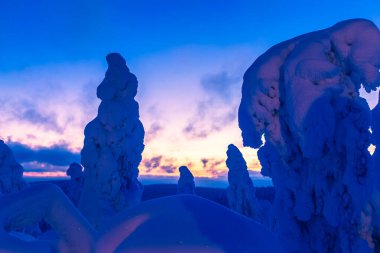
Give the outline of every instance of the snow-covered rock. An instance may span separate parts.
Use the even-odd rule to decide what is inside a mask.
[[[177,189],[179,194],[194,194],[195,192],[195,186],[194,177],[189,169],[185,166],[181,166],[180,168],[179,166],[180,177],[178,181]]]
[[[70,176],[70,180],[68,185],[67,194],[70,199],[71,199],[75,206],[77,206],[80,198],[84,182],[83,167],[79,164],[75,162],[71,164],[66,172],[67,176]]]
[[[258,154],[262,167],[262,174],[272,177],[276,192],[274,210],[279,226],[279,233],[286,250],[290,252],[370,252],[368,245],[358,234],[361,221],[361,209],[368,201],[374,188],[374,178],[368,150],[370,139],[369,129],[371,122],[370,110],[365,100],[358,95],[361,84],[368,91],[374,90],[380,85],[380,33],[377,27],[370,21],[359,19],[343,21],[327,29],[306,34],[281,43],[271,48],[257,59],[244,75],[241,104],[239,110],[239,125],[241,129],[244,145],[259,149]],[[266,140],[264,146],[262,140],[263,134]]]
[[[142,185],[137,179],[139,172],[138,167],[142,157],[144,134],[144,129],[139,117],[138,103],[134,99],[137,92],[137,79],[129,70],[123,57],[115,52],[107,56],[108,69],[102,82],[97,89],[97,95],[102,101],[99,107],[97,117],[86,126],[84,145],[81,153],[85,180],[79,206],[84,215],[95,225],[101,224],[103,217],[112,215],[127,207],[139,203],[143,189]]]
[[[26,187],[26,183],[23,179],[23,167],[16,161],[12,151],[1,139],[0,142],[0,193],[5,194],[14,193],[12,192],[17,192]]]
[[[81,253],[100,252],[104,253],[119,252],[169,253],[179,252],[184,253],[188,252],[217,253],[231,252],[238,253],[278,253],[282,252],[276,237],[268,230],[255,222],[220,205],[194,195],[179,195],[147,201],[123,211],[114,217],[96,232],[92,227],[57,186],[48,184],[41,184],[30,187],[27,191],[23,191],[0,198],[0,251],[26,253],[34,252],[43,253]],[[7,232],[18,227],[37,223],[42,219],[49,223],[59,239],[34,240],[21,234]]]

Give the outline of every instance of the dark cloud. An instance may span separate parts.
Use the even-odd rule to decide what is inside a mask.
[[[156,156],[148,159],[144,159],[142,162],[146,169],[146,172],[150,172],[154,169],[158,168],[160,166],[162,158],[162,156]]]
[[[152,105],[151,105],[144,111],[145,117],[149,119],[149,121],[148,121],[150,125],[144,123],[144,126],[146,130],[145,135],[145,142],[148,143],[156,138],[160,134],[164,131],[165,114],[161,111],[157,105],[158,104],[154,104]]]
[[[67,166],[73,162],[80,162],[80,154],[73,152],[68,149],[66,145],[57,145],[50,147],[44,147],[32,148],[24,144],[16,142],[8,142],[7,144],[12,150],[16,158],[19,163],[25,163],[34,162],[43,163],[55,166]]]
[[[167,173],[171,174],[176,172],[177,168],[178,168],[176,159],[170,158],[166,158],[162,156],[153,156],[155,157],[148,158],[144,158],[142,162],[142,164],[145,168],[144,172],[146,173],[150,173],[154,172],[153,174]]]
[[[173,165],[163,165],[162,167],[161,165],[161,169],[167,173],[171,174],[175,172],[177,169],[178,168]]]
[[[197,138],[202,139],[207,137],[212,133],[220,131],[233,122],[237,116],[237,106],[236,95],[240,90],[240,78],[225,71],[222,71],[218,73],[204,76],[201,80],[201,87],[207,92],[207,96],[205,99],[198,101],[195,113],[191,116],[183,129],[183,133],[190,139]]]
[[[237,106],[232,104],[226,105],[211,99],[207,101],[202,101],[198,103],[196,112],[188,121],[188,122],[182,131],[187,137],[192,139],[195,138],[202,139],[208,137],[212,133],[220,131],[227,126],[234,122],[237,116]]]
[[[231,92],[231,89],[240,87],[239,85],[240,77],[231,75],[225,71],[223,71],[218,73],[204,76],[201,80],[201,84],[204,90],[209,91],[220,97],[228,102],[230,102],[232,98],[233,92]]]
[[[58,117],[56,113],[52,112],[47,112],[40,110],[35,101],[27,99],[16,100],[12,99],[7,99],[3,101],[5,102],[0,103],[0,108],[3,112],[7,112],[9,113],[7,121],[12,121],[16,120],[17,122],[24,123],[28,123],[39,127],[47,131],[53,131],[59,133],[63,133],[64,127],[58,123]]]
[[[156,122],[154,122],[148,129],[146,132],[145,136],[145,140],[148,144],[151,141],[163,131],[163,127],[160,123]]]
[[[203,165],[203,170],[205,171],[214,178],[225,177],[227,173],[227,169],[225,165],[225,160],[221,159],[217,159],[209,158],[211,159],[206,158],[202,158],[201,161]]]
[[[20,164],[24,167],[24,171],[29,172],[37,172],[41,173],[46,172],[65,172],[68,168],[68,166],[59,166],[53,165],[46,163],[41,163],[33,161],[34,162],[25,162]]]
[[[47,130],[52,130],[61,133],[63,132],[63,128],[58,125],[57,120],[57,115],[52,113],[48,114],[44,114],[38,111],[34,108],[28,108],[19,114],[19,118],[21,121],[25,121],[35,125],[43,126],[42,127]]]

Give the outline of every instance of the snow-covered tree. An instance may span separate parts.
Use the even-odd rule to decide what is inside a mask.
[[[361,215],[362,219],[360,232],[362,237],[367,240],[374,250],[374,252],[380,252],[380,183],[379,185],[380,179],[380,106],[379,102],[372,111],[371,130],[372,130],[371,139],[371,143],[376,147],[374,152],[371,158],[371,172],[375,182],[376,189],[372,194],[370,199],[368,203],[363,207]]]
[[[71,199],[75,206],[77,206],[80,198],[84,182],[83,168],[80,164],[73,162],[75,163],[71,163],[67,171],[66,172],[67,176],[70,176],[70,180],[68,185],[67,194],[70,199]]]
[[[144,129],[139,117],[139,107],[134,98],[137,93],[138,80],[129,70],[121,54],[113,53],[107,56],[108,69],[103,80],[97,89],[97,97],[102,100],[98,110],[98,116],[85,127],[85,135],[84,146],[81,153],[85,181],[79,205],[80,209],[93,224],[99,225],[104,215],[111,215],[127,207],[140,202],[143,189],[142,185],[138,180],[138,167],[142,158],[144,134]]]
[[[26,187],[26,183],[23,179],[23,167],[16,161],[12,151],[1,139],[0,142],[0,193],[5,194],[17,192]]]
[[[262,174],[272,177],[276,192],[274,210],[279,226],[280,236],[287,252],[328,252],[337,253],[370,252],[368,245],[359,235],[362,208],[368,201],[374,188],[374,179],[368,149],[370,138],[369,128],[371,121],[370,110],[365,100],[358,95],[361,84],[369,92],[380,85],[380,33],[377,27],[370,21],[358,19],[341,22],[330,28],[297,37],[274,46],[256,60],[244,75],[241,104],[239,110],[239,125],[242,131],[244,145],[259,149],[258,154],[262,167]],[[265,145],[262,141],[262,134],[265,138]]]
[[[255,195],[255,188],[251,179],[249,175],[247,166],[242,154],[236,146],[231,143],[228,147],[226,164],[229,170],[228,175],[228,179],[229,185],[227,189],[227,198],[229,206],[231,209],[246,216],[256,219],[258,219],[259,211],[259,205]]]
[[[189,169],[185,166],[181,166],[180,168],[179,166],[180,177],[178,181],[177,190],[179,194],[194,194],[195,192],[195,186],[194,177]]]

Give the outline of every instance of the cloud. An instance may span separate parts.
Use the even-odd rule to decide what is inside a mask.
[[[206,138],[212,133],[220,131],[235,121],[237,116],[237,105],[221,103],[213,99],[210,99],[205,101],[201,101],[198,103],[196,113],[190,117],[186,125],[183,129],[185,136],[191,139],[201,139]]]
[[[209,175],[214,178],[218,178],[226,176],[227,172],[225,164],[225,160],[221,159],[210,158],[202,158],[201,161],[203,165],[203,171],[204,171]]]
[[[142,161],[142,166],[140,166],[140,174],[144,174],[145,175],[149,174],[156,175],[168,174],[172,174],[176,172],[178,167],[176,164],[178,164],[177,160],[173,158],[167,158],[160,155],[161,156],[155,156],[148,158],[144,158]]]
[[[231,91],[231,89],[240,85],[239,82],[242,79],[238,76],[234,76],[229,73],[226,71],[222,71],[220,72],[215,74],[207,75],[204,76],[201,81],[201,85],[205,91],[208,91],[212,93],[225,101],[229,103],[232,99],[234,92]]]
[[[51,147],[41,147],[33,148],[21,143],[17,142],[8,142],[7,144],[12,150],[15,156],[16,160],[20,163],[25,163],[36,162],[42,164],[46,164],[56,166],[68,166],[71,162],[80,162],[80,154],[70,151],[67,147],[67,145],[55,145]]]
[[[173,165],[164,165],[160,167],[161,169],[167,173],[171,174],[175,172],[176,172],[177,169],[178,168]]]
[[[27,124],[37,126],[42,129],[46,131],[53,131],[59,133],[63,133],[64,127],[59,124],[57,117],[57,113],[53,112],[47,112],[46,110],[42,110],[37,106],[36,102],[31,99],[4,98],[3,98],[1,102],[0,108],[7,122],[12,121],[16,121],[20,124]]]
[[[150,172],[154,169],[158,168],[160,166],[162,158],[162,156],[156,156],[148,159],[144,159],[142,162],[142,163],[145,168],[145,172],[149,173]]]
[[[156,122],[153,122],[150,126],[146,132],[145,137],[145,142],[148,143],[150,142],[162,132],[164,128],[163,127],[160,123]]]
[[[233,74],[223,70],[213,74],[204,75],[201,79],[201,87],[206,94],[205,98],[198,101],[196,105],[196,112],[188,119],[187,123],[183,129],[183,133],[190,139],[201,139],[206,138],[211,134],[215,132],[219,132],[233,122],[237,118],[238,91],[240,91],[240,78],[238,74]]]
[[[53,165],[46,163],[42,163],[34,161],[30,162],[24,162],[20,164],[24,167],[24,171],[29,172],[43,173],[44,172],[66,172],[66,171],[68,168],[68,166],[59,166]]]
[[[19,117],[20,121],[24,121],[28,122],[32,124],[38,125],[40,126],[46,130],[50,130],[55,131],[59,133],[63,133],[63,127],[59,126],[58,122],[57,121],[57,117],[56,113],[44,114],[38,111],[34,108],[28,107],[30,108],[25,108],[25,110],[19,114]]]

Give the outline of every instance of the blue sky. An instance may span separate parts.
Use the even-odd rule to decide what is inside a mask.
[[[114,1],[78,1],[23,0],[19,1],[1,1],[0,6],[0,48],[2,48],[0,70],[8,70],[41,64],[72,61],[97,60],[112,51],[118,51],[132,61],[142,56],[186,45],[214,45],[222,47],[244,44],[259,44],[268,46],[299,34],[329,26],[343,19],[362,17],[377,21],[380,15],[380,5],[377,0],[352,1],[310,1],[306,0],[286,1],[279,0],[265,1],[224,1],[210,0],[174,1],[170,0]]]
[[[142,174],[163,175],[177,175],[176,168],[182,165],[189,165],[199,176],[214,177],[225,176],[226,170],[224,163],[227,145],[233,143],[242,148],[239,129],[237,125],[236,110],[240,100],[240,90],[243,73],[257,57],[272,45],[300,34],[328,27],[344,19],[355,18],[367,18],[380,25],[380,3],[376,1],[300,1],[247,1],[185,0],[171,1],[167,0],[129,1],[20,0],[16,1],[1,1],[0,6],[0,110],[0,138],[5,139],[15,150],[16,156],[28,171],[63,171],[68,160],[79,160],[78,154],[83,144],[83,128],[96,114],[98,103],[95,94],[96,88],[102,79],[106,68],[105,57],[109,52],[120,52],[126,59],[129,67],[139,80],[139,93],[140,113],[146,132],[146,148],[143,155]],[[241,149],[252,171],[260,169],[255,150]],[[153,161],[159,161],[158,165],[152,167]]]

